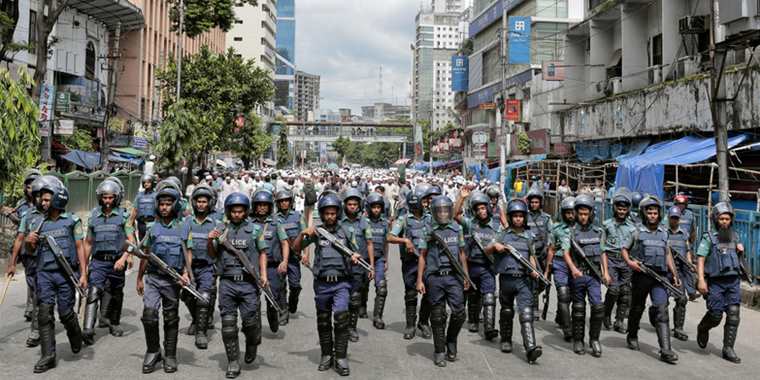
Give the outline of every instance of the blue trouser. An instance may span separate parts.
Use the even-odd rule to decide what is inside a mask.
[[[569,270],[562,256],[555,256],[552,262],[552,272],[554,277],[554,281],[556,288],[565,287],[569,287]]]
[[[36,282],[37,264],[37,260],[35,256],[23,254],[20,258],[25,270],[25,278],[27,286],[32,293],[36,295]]]
[[[369,281],[368,272],[362,268],[357,266],[356,265],[351,273],[351,292],[358,292],[365,288],[369,287]],[[356,268],[358,267],[358,271]]]
[[[528,308],[532,308],[533,296],[532,294],[534,282],[528,275],[520,276],[516,276],[508,274],[499,274],[500,293],[499,298],[500,304],[502,308],[512,308],[516,298],[518,310],[524,310]]]
[[[450,274],[446,275],[431,274],[427,276],[426,281],[427,282],[426,289],[429,298],[430,304],[434,306],[442,304],[446,302],[453,313],[464,312],[464,292],[463,285],[452,271]]]
[[[682,284],[686,291],[689,296],[695,295],[697,293],[695,287],[695,274],[684,264],[678,260],[675,261],[678,274]]]
[[[622,257],[614,254],[608,254],[608,271],[611,278],[610,288],[617,289],[627,285],[630,286],[632,274],[632,270],[623,259]]]
[[[114,268],[114,262],[102,260],[95,258],[90,262],[89,269],[89,274],[88,285],[103,290],[109,290],[107,291],[123,289],[125,285],[125,271],[116,271]]]
[[[258,286],[254,284],[248,276],[242,276],[242,280],[238,280],[227,278],[223,276],[220,281],[219,288],[219,309],[221,317],[230,316],[237,316],[239,310],[241,319],[246,320],[253,318],[259,311],[259,290]]]
[[[346,280],[335,282],[326,282],[319,279],[315,278],[313,285],[315,293],[315,303],[317,311],[331,311],[335,313],[340,312],[347,311],[349,307],[349,294],[352,288],[350,281]]]
[[[385,257],[375,258],[375,275],[374,280],[376,288],[380,286],[381,281],[385,280],[385,267],[386,261]]]
[[[401,263],[402,274],[404,283],[405,289],[416,289],[417,276],[418,266],[418,260],[403,260]]]
[[[270,262],[267,265],[267,275],[269,283],[270,288],[275,297],[275,300],[282,306],[287,304],[285,293],[286,289],[285,274],[278,274],[277,267],[280,263]]]
[[[468,266],[469,275],[473,282],[479,290],[481,294],[495,293],[496,289],[495,279],[495,275],[487,265],[479,263],[470,263]]]
[[[201,293],[206,293],[211,294],[216,292],[216,280],[215,275],[216,269],[214,265],[209,263],[210,264],[199,266],[194,264],[192,270],[194,278],[196,289]]]
[[[634,273],[632,277],[632,306],[638,304],[643,307],[646,302],[646,296],[649,295],[652,305],[656,306],[668,304],[669,295],[666,289],[655,280],[646,274],[642,273]],[[669,275],[665,273],[658,273],[663,277],[667,279]]]
[[[38,304],[53,305],[57,305],[59,315],[63,316],[73,312],[75,301],[75,292],[74,287],[61,269],[57,271],[38,271],[36,274],[37,294],[37,300]],[[75,276],[78,280],[78,272],[75,272]]]
[[[144,308],[158,310],[162,305],[164,311],[171,310],[177,310],[179,306],[178,300],[181,287],[178,283],[171,278],[165,275],[153,273],[149,273],[145,275],[144,284],[144,293],[143,298]]]
[[[708,312],[715,315],[719,315],[727,310],[728,306],[741,304],[741,298],[740,277],[736,275],[733,276],[728,276],[709,278],[707,280],[709,292],[706,297],[706,304]]]
[[[300,261],[297,255],[291,254],[288,260],[288,265],[287,274],[288,286],[291,291],[294,289],[300,289],[301,287],[300,283],[301,279],[301,266]]]
[[[584,275],[578,278],[572,278],[570,281],[570,285],[572,296],[573,303],[585,303],[587,296],[591,305],[598,305],[602,304],[601,291],[601,283],[595,276],[584,273]]]

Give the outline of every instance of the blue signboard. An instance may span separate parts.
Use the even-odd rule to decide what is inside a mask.
[[[467,56],[459,55],[453,55],[451,64],[452,68],[452,92],[464,92],[468,91],[468,87],[469,77],[468,68],[469,64]]]
[[[531,17],[527,16],[508,16],[508,31],[509,35],[508,46],[508,64],[530,64],[531,30]]]

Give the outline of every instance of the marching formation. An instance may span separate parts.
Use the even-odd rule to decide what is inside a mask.
[[[120,326],[127,269],[138,259],[135,289],[144,302],[141,318],[146,348],[141,372],[149,374],[161,366],[167,374],[178,371],[177,345],[180,325],[180,299],[191,315],[188,334],[194,335],[196,349],[209,349],[208,329],[213,329],[215,309],[221,318],[221,339],[227,359],[226,378],[237,378],[241,372],[240,332],[245,337],[243,361],[252,364],[262,343],[262,295],[268,327],[275,334],[298,309],[302,268],[313,273],[317,336],[322,353],[317,370],[349,375],[348,342],[358,342],[357,320],[370,317],[367,304],[372,285],[375,293],[371,321],[376,330],[386,329],[383,313],[388,296],[389,245],[398,245],[405,311],[404,339],[432,338],[433,364],[442,367],[457,361],[459,336],[463,327],[491,342],[499,337],[498,350],[511,354],[515,318],[528,364],[537,362],[545,351],[536,340],[534,322],[546,318],[552,289],[556,290],[556,322],[574,354],[602,357],[602,330],[625,334],[628,349],[639,351],[638,333],[645,310],[657,336],[660,360],[674,365],[678,360],[670,339],[689,340],[684,330],[687,303],[703,295],[708,309],[697,327],[697,345],[706,348],[711,329],[719,326],[725,313],[722,358],[738,364],[741,360],[734,350],[740,319],[740,280],[752,280],[745,267],[744,248],[732,226],[735,215],[729,203],[715,204],[709,229],[699,240],[687,196],[678,195],[669,209],[655,196],[618,189],[612,197],[613,217],[596,221],[598,204],[591,192],[561,198],[556,221],[544,211],[544,192],[536,185],[524,197],[505,200],[497,186],[455,185],[434,178],[411,186],[401,181],[397,194],[386,194],[384,185],[368,186],[367,175],[344,185],[294,186],[285,183],[226,193],[207,183],[193,185],[184,198],[181,180],[144,175],[130,211],[122,205],[126,192],[118,178],[108,177],[96,187],[98,205],[84,222],[66,210],[70,193],[58,178],[30,170],[25,179],[25,196],[10,215],[19,224],[7,273],[13,275],[19,260],[25,268],[28,295],[25,316],[30,323],[27,347],[40,347],[40,360],[33,366],[36,374],[56,367],[55,310],[66,331],[72,353],[95,343],[96,328],[106,328],[114,338],[124,334]]]

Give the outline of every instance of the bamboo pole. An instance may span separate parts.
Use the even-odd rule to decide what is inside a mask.
[[[715,165],[710,167],[710,179],[709,184],[707,204],[708,208],[707,212],[708,220],[712,219],[711,218],[712,206],[712,196],[713,188],[714,170],[717,165]]]
[[[676,195],[679,194],[679,167],[677,164],[675,167],[675,182],[676,180],[675,187],[675,193]]]

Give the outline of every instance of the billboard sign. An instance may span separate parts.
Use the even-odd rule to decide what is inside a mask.
[[[464,92],[468,91],[469,77],[469,62],[467,56],[459,55],[453,55],[451,64],[452,68],[452,92]]]
[[[508,64],[530,64],[531,30],[531,17],[527,16],[508,16]]]
[[[521,121],[522,112],[521,105],[521,100],[517,99],[505,99],[505,108],[504,119],[508,121],[519,122]]]

